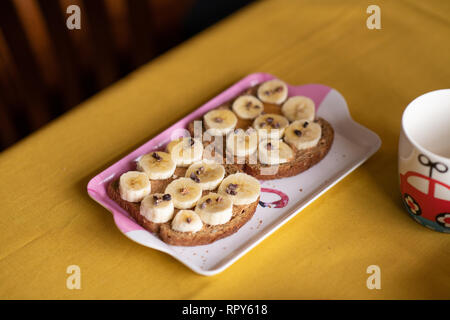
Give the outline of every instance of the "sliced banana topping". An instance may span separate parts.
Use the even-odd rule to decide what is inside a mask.
[[[286,84],[280,80],[274,79],[275,80],[270,80],[260,85],[257,92],[258,98],[262,101],[268,103],[279,104],[283,103],[286,99],[288,94],[288,89]]]
[[[234,129],[237,123],[237,118],[235,114],[231,111],[226,109],[216,109],[210,111],[204,115],[205,126],[208,131],[209,135],[216,136],[225,135]]]
[[[244,95],[237,98],[234,102],[232,106],[232,110],[236,113],[239,118],[244,119],[253,119],[260,115],[264,111],[264,106],[262,102],[254,96],[250,95]]]
[[[174,211],[174,206],[170,194],[165,194],[157,193],[155,194],[151,194],[147,196],[142,200],[140,208],[140,214],[146,218],[146,219],[155,223],[164,223],[172,219]]]
[[[282,141],[277,139],[269,139],[260,142],[258,149],[258,156],[259,160],[262,164],[271,165],[275,165],[285,163],[290,161],[294,159],[294,152],[291,147]]]
[[[173,181],[166,187],[165,192],[172,196],[173,203],[175,208],[182,209],[188,209],[194,207],[197,201],[200,199],[202,192],[200,185],[189,178],[180,178]]]
[[[255,153],[257,149],[258,141],[258,134],[256,130],[250,127],[247,131],[243,131],[242,129],[238,129],[228,135],[226,142],[226,147],[229,153],[234,156],[240,157],[244,157]]]
[[[154,180],[167,179],[171,177],[176,169],[176,165],[169,153],[163,152],[157,151],[159,152],[152,152],[148,154],[143,155],[139,160],[137,164],[138,170],[143,171],[150,179]]]
[[[203,226],[201,219],[193,210],[182,210],[177,213],[172,221],[171,225],[173,230],[181,232],[197,232],[201,230]]]
[[[139,202],[146,196],[151,193],[151,184],[149,179],[145,173],[137,171],[128,171],[120,176],[119,183],[119,190],[121,198],[126,201],[133,202]]]
[[[186,173],[186,177],[199,184],[202,190],[214,190],[220,183],[223,179],[225,174],[225,169],[222,165],[214,163],[202,161],[193,164],[187,169]]]
[[[233,203],[229,197],[225,197],[215,193],[210,193],[204,196],[198,201],[195,211],[200,217],[203,222],[210,225],[218,225],[226,223],[231,220],[233,209]]]
[[[244,173],[237,173],[228,176],[223,180],[218,190],[218,194],[225,197],[229,197],[235,205],[244,205],[252,203],[256,201],[260,195],[261,188],[258,180],[251,176]]]
[[[167,149],[170,154],[173,161],[175,162],[176,166],[186,167],[193,163],[201,160],[203,153],[203,146],[202,142],[196,139],[189,137],[184,137],[172,141],[167,145]]]
[[[313,100],[307,97],[303,96],[293,96],[288,99],[283,105],[281,109],[284,116],[290,121],[300,120],[304,120],[313,121],[315,116],[315,105]]]
[[[290,124],[286,130],[284,140],[292,146],[299,150],[304,149],[310,148],[316,146],[320,139],[322,134],[322,130],[320,125],[318,123],[309,121],[301,120],[297,120]]]
[[[266,114],[258,116],[253,123],[253,127],[257,130],[258,134],[260,140],[270,138],[281,139],[284,133],[285,128],[289,125],[289,121],[284,117],[280,115],[276,114]]]

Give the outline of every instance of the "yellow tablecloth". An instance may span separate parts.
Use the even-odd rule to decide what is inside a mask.
[[[415,222],[403,211],[399,198],[396,164],[400,120],[403,109],[412,99],[425,92],[449,86],[450,20],[450,1],[375,1],[381,8],[381,30],[369,30],[366,25],[368,1],[278,1],[258,2],[240,11],[155,60],[0,155],[0,298],[64,298],[211,299],[252,298],[256,299],[349,298],[373,299],[390,298],[450,298],[450,236],[428,230]],[[345,96],[354,119],[379,134],[383,143],[381,148],[371,159],[326,193],[293,219],[221,274],[211,277],[199,276],[169,256],[132,242],[117,230],[110,214],[87,196],[86,186],[90,178],[242,77],[257,71],[269,72],[292,84],[321,83],[335,88]],[[68,290],[66,268],[73,263],[81,268],[81,290]],[[381,269],[381,290],[368,290],[366,267],[377,264]]]

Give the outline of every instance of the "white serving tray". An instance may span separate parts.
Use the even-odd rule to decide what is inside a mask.
[[[118,229],[127,237],[140,244],[169,254],[197,273],[208,276],[216,274],[224,270],[297,214],[304,208],[360,165],[378,150],[381,144],[380,138],[373,132],[352,120],[345,100],[341,94],[334,89],[321,85],[288,86],[289,96],[302,94],[315,100],[318,116],[327,120],[335,130],[334,142],[329,152],[325,158],[307,171],[293,177],[267,181],[261,181],[262,187],[261,201],[265,203],[275,202],[280,199],[280,193],[285,200],[266,207],[259,205],[252,219],[233,235],[208,245],[189,247],[167,245],[156,236],[139,226],[128,214],[106,195],[107,182],[126,171],[133,169],[133,161],[141,155],[158,148],[167,143],[172,131],[186,126],[189,122],[233,97],[246,88],[274,78],[271,74],[255,73],[246,77],[139,148],[93,178],[88,185],[88,193],[93,199],[112,212]]]

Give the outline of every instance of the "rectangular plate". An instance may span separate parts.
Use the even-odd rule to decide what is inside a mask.
[[[289,96],[300,95],[308,96],[316,103],[316,114],[330,122],[335,131],[334,141],[331,149],[325,158],[307,171],[293,177],[261,182],[262,191],[260,200],[267,204],[265,208],[259,205],[252,219],[233,235],[208,245],[192,247],[185,247],[168,245],[136,223],[122,208],[107,196],[106,191],[109,181],[127,171],[135,169],[135,160],[141,155],[162,147],[169,142],[171,133],[175,130],[185,128],[188,123],[214,108],[231,99],[245,89],[276,77],[265,73],[255,73],[246,77],[143,145],[91,179],[87,187],[88,195],[112,213],[118,229],[130,239],[140,244],[169,254],[197,273],[209,276],[221,272],[285,223],[318,197],[364,162],[380,148],[381,140],[376,134],[352,120],[345,100],[341,94],[332,88],[318,84],[295,86],[288,85]]]

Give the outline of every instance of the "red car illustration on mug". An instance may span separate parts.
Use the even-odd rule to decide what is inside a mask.
[[[402,193],[402,198],[410,214],[430,221],[437,224],[444,229],[450,229],[450,186],[432,178],[416,172],[409,171],[404,174],[400,174],[400,181]]]

